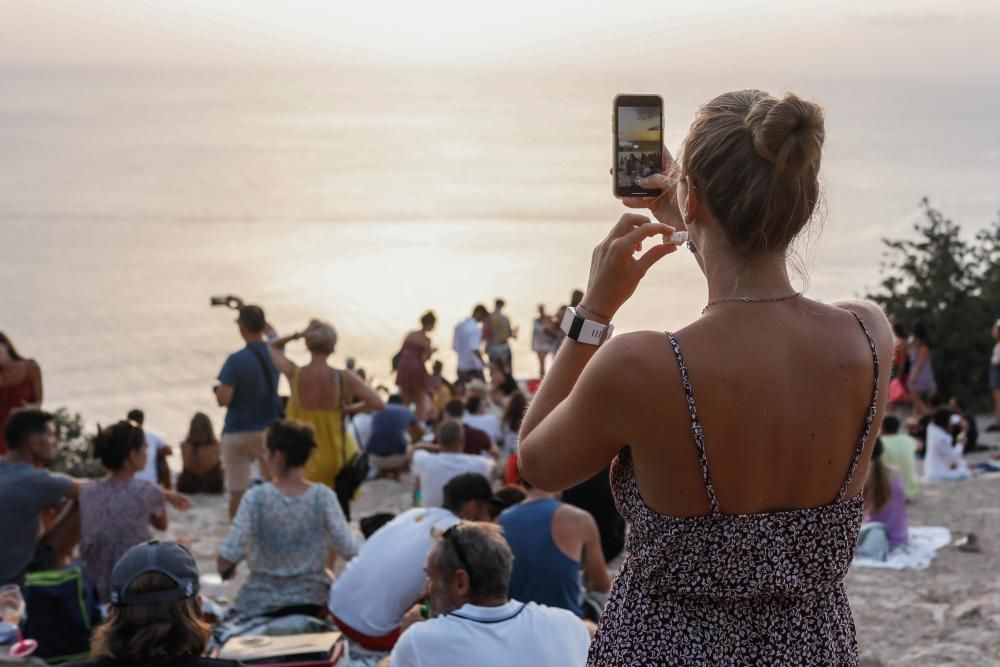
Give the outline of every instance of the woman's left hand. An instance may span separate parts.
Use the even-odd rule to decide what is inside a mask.
[[[656,262],[677,249],[677,245],[666,242],[666,238],[675,231],[674,227],[658,222],[651,222],[646,216],[626,213],[619,220],[606,238],[594,249],[587,291],[580,305],[592,313],[612,319],[618,309],[631,297],[644,275]],[[664,240],[636,258],[645,239],[662,234]]]

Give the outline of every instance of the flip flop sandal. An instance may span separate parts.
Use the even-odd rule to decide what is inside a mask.
[[[981,551],[977,536],[973,533],[969,533],[955,541],[954,546],[960,551],[966,553],[980,553]]]

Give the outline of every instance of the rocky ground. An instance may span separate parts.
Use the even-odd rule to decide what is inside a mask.
[[[1000,474],[978,476],[966,482],[924,486],[918,499],[908,507],[910,525],[947,526],[955,537],[975,532],[981,547],[980,553],[965,553],[952,546],[943,548],[929,568],[922,571],[852,568],[847,578],[847,588],[855,619],[863,665],[903,665],[910,667],[957,665],[983,667],[1000,666]],[[193,510],[182,514],[171,511],[170,537],[189,541],[203,572],[215,572],[215,554],[229,527],[222,497],[193,497]],[[381,511],[397,513],[411,506],[410,480],[401,481],[375,480],[364,485],[360,499],[353,506],[354,519]],[[243,576],[227,585],[206,586],[206,592],[233,595]],[[1000,447],[998,434],[986,434],[982,440],[995,447]],[[995,451],[970,456],[971,463],[989,458]]]

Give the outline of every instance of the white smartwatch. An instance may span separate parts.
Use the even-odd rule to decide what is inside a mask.
[[[560,327],[567,337],[580,343],[599,346],[612,336],[614,328],[612,324],[605,325],[585,318],[579,315],[574,307],[567,307]]]

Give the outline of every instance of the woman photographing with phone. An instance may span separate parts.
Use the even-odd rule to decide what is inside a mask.
[[[562,322],[569,341],[564,345],[523,420],[519,452],[521,473],[534,487],[559,491],[590,477],[613,460],[611,477],[620,512],[632,524],[622,565],[590,650],[590,664],[799,664],[856,665],[858,660],[854,626],[843,585],[863,515],[862,489],[888,382],[893,337],[888,321],[876,306],[859,301],[827,305],[804,297],[788,280],[788,247],[809,221],[816,204],[824,126],[821,108],[790,94],[781,99],[750,90],[722,94],[699,109],[676,165],[664,151],[664,175],[652,175],[638,185],[664,191],[657,198],[624,200],[629,207],[649,209],[658,222],[626,213],[593,252],[589,284],[580,308]],[[707,280],[708,300],[701,317],[673,333],[638,331],[606,340],[604,329],[653,265],[678,248],[664,241],[637,258],[643,239],[686,230],[692,252]]]

